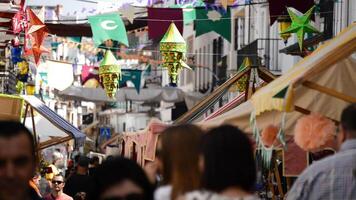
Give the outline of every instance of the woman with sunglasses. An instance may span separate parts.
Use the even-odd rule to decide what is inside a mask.
[[[107,160],[101,165],[98,167],[96,172],[94,176],[95,186],[95,191],[93,196],[89,196],[90,200],[153,200],[153,187],[149,181],[145,173],[141,167],[134,161],[121,157],[114,157],[113,159]]]
[[[63,192],[64,185],[65,185],[63,176],[58,174],[53,177],[51,186],[52,190],[51,193],[44,197],[44,200],[72,200],[74,199]]]

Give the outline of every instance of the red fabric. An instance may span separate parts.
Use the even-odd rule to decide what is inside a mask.
[[[82,68],[81,79],[81,83],[84,84],[85,84],[86,81],[93,78],[97,79],[99,82],[99,75],[98,73],[99,67],[95,66],[83,65]]]
[[[172,21],[173,21],[180,32],[183,36],[183,13],[182,9],[178,8],[148,8],[148,24],[149,38],[152,39],[161,39],[166,32],[168,28]]]
[[[308,165],[308,153],[304,151],[292,140],[288,143],[287,151],[286,149],[284,152],[284,176],[298,176]]]

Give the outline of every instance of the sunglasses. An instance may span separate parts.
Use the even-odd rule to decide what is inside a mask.
[[[58,185],[63,183],[63,181],[57,181],[53,180],[52,183],[54,184],[58,184]]]
[[[142,194],[138,194],[134,193],[136,194],[129,194],[123,197],[119,196],[115,197],[108,197],[101,200],[144,200],[145,198],[146,197]]]

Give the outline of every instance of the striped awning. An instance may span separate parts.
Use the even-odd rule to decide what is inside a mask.
[[[34,96],[23,95],[22,98],[26,101],[24,102],[28,104],[35,110],[55,126],[59,129],[68,134],[69,136],[64,138],[73,139],[75,140],[76,146],[82,146],[84,143],[86,135],[83,133],[78,129],[70,123],[68,122],[59,115],[44,104],[44,103]],[[46,142],[46,144],[42,145],[40,143],[40,148],[45,148],[52,145],[56,144],[56,142]],[[65,141],[59,140],[57,141],[62,142],[60,141],[64,142]]]

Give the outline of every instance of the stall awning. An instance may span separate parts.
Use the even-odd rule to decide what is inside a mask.
[[[169,102],[179,102],[184,101],[185,95],[183,91],[178,88],[170,87],[160,87],[156,88],[142,88],[139,94],[137,93],[135,88],[120,88],[116,95],[116,101],[124,101],[128,100],[146,102],[158,102],[162,101]],[[114,100],[109,99],[106,94],[104,88],[87,88],[81,87],[71,86],[66,89],[58,92],[58,96],[62,98],[82,101],[99,102],[111,102]]]
[[[48,107],[41,101],[37,98],[33,96],[31,96],[23,95],[22,97],[28,105],[29,105],[43,117],[56,127],[68,135],[69,136],[63,137],[52,137],[51,139],[41,143],[39,148],[42,149],[52,145],[54,145],[71,139],[75,139],[76,143],[76,145],[80,145],[83,144],[86,136],[78,129],[64,119]],[[38,132],[38,135],[41,137],[41,132]],[[42,134],[47,135],[49,134],[47,133],[42,133]]]

